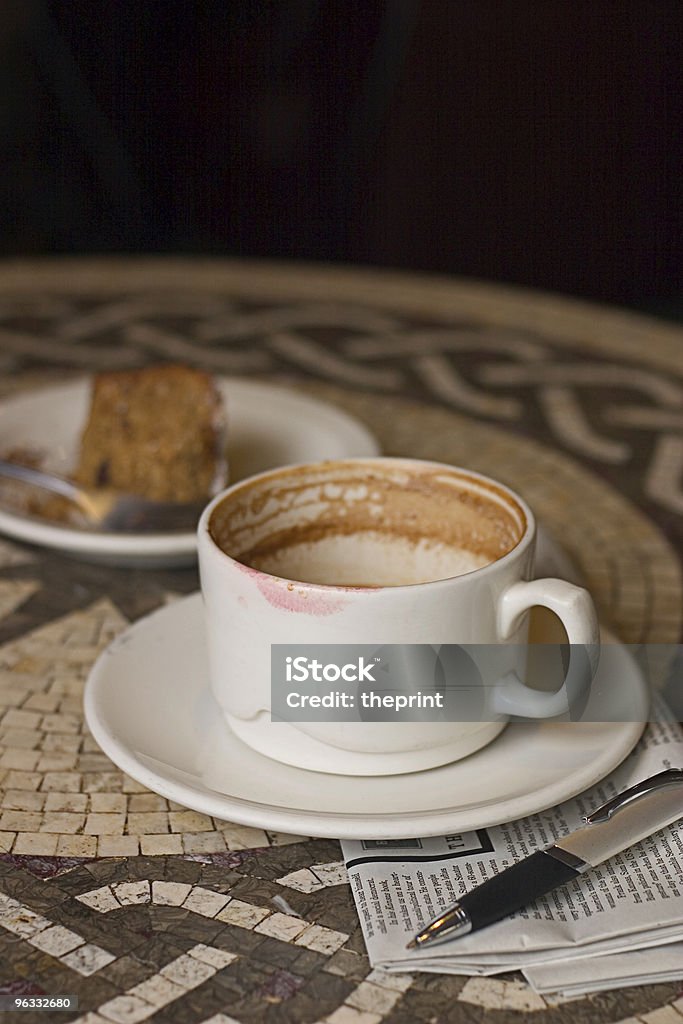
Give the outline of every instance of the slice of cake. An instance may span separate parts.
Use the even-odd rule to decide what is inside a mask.
[[[73,477],[84,485],[110,487],[156,500],[185,502],[202,501],[224,485],[226,474],[224,451],[224,414],[221,395],[208,373],[188,367],[170,364],[129,371],[103,372],[94,378],[88,419],[81,440],[80,459]]]

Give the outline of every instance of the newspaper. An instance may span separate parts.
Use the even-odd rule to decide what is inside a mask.
[[[538,991],[576,994],[629,984],[683,977],[683,957],[673,968],[683,940],[683,828],[680,822],[661,831],[495,925],[452,942],[424,949],[406,950],[406,943],[434,916],[468,890],[536,850],[542,849],[583,824],[583,816],[627,787],[665,768],[683,766],[683,729],[664,714],[649,724],[632,754],[601,784],[561,805],[511,823],[441,837],[398,841],[343,841],[342,848],[371,963],[377,967],[401,973],[419,971],[472,975],[488,975],[520,969]]]

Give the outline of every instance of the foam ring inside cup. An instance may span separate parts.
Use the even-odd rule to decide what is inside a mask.
[[[494,483],[431,464],[413,465],[348,461],[287,468],[244,483],[231,491],[214,509],[208,528],[215,542],[227,555],[250,567],[294,581],[328,585],[377,586],[405,585],[463,575],[503,557],[520,542],[527,526],[524,511],[511,494]]]

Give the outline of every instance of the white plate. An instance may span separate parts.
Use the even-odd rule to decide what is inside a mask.
[[[648,708],[645,685],[628,651],[616,642],[605,646],[590,702],[593,718],[609,715],[622,721],[512,724],[488,747],[455,764],[413,774],[365,778],[316,773],[283,765],[252,751],[230,732],[208,689],[201,596],[196,593],[154,613],[126,630],[96,661],[85,690],[85,712],[88,726],[104,752],[128,775],[165,797],[208,815],[265,829],[325,837],[390,839],[432,835],[482,827],[518,818],[560,802],[595,784],[622,761],[640,737]]]
[[[291,463],[357,456],[376,456],[380,450],[376,439],[362,424],[338,408],[276,385],[237,379],[217,378],[226,403],[229,423],[228,452],[231,482],[270,468]],[[89,379],[39,390],[0,400],[0,453],[17,448],[35,450],[42,458],[43,467],[54,472],[68,474],[76,461],[79,440],[88,413],[90,385]],[[122,535],[91,532],[57,525],[0,509],[0,532],[14,538],[47,547],[90,561],[130,567],[172,567],[192,564],[196,559],[195,532],[170,534]]]

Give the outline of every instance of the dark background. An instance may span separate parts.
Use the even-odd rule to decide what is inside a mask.
[[[0,12],[0,108],[3,138],[1,254],[122,251],[177,252],[368,263],[460,274],[538,287],[679,315],[683,312],[681,280],[681,3],[662,0],[274,0],[8,0]]]

